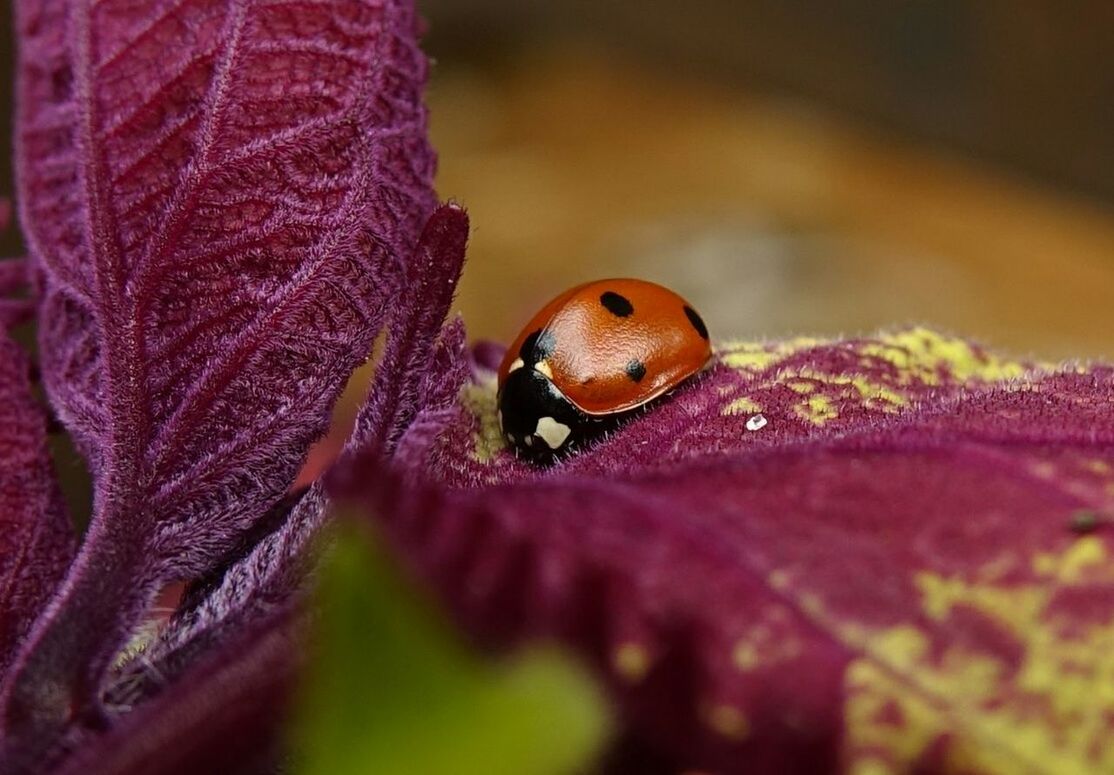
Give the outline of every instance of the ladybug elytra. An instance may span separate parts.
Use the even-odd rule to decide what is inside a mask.
[[[506,439],[521,451],[543,458],[562,452],[664,394],[704,368],[712,356],[706,325],[694,308],[673,291],[653,283],[634,279],[607,279],[576,286],[555,298],[538,312],[509,347],[498,370],[498,403],[501,428]]]

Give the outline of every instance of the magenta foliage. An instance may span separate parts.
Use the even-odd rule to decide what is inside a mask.
[[[462,327],[457,324],[443,330],[442,325],[448,314],[463,269],[469,224],[465,212],[455,205],[445,205],[431,218],[423,233],[419,251],[408,269],[405,298],[392,322],[387,344],[368,402],[357,419],[353,440],[354,446],[379,448],[380,453],[389,457],[400,436],[411,423],[419,410],[448,403],[455,399],[456,389],[447,395],[432,395],[433,383],[455,364],[461,363],[464,344]],[[466,374],[458,368],[454,388],[463,383]]]
[[[477,353],[476,383],[453,413],[430,407],[401,439],[394,474],[381,475],[382,461],[366,459],[333,476],[335,489],[361,501],[387,524],[397,545],[437,587],[473,636],[498,647],[537,637],[559,637],[591,659],[621,707],[627,740],[662,766],[726,772],[829,772],[862,758],[931,772],[966,745],[962,720],[925,737],[925,751],[858,748],[855,725],[892,723],[891,739],[911,723],[896,709],[896,721],[846,718],[845,709],[880,694],[895,709],[908,700],[901,690],[855,683],[873,670],[897,670],[897,680],[952,681],[944,654],[976,654],[1005,675],[991,693],[958,700],[967,718],[1016,706],[1023,719],[1053,728],[1071,721],[1049,710],[1051,697],[1013,683],[1024,661],[1039,659],[1043,647],[1003,628],[1010,615],[996,602],[1031,589],[1049,597],[1032,628],[1068,626],[1082,649],[1090,628],[1107,620],[1110,574],[1070,579],[1039,568],[1073,552],[1077,514],[1107,514],[1114,466],[1114,373],[1107,369],[1046,374],[1013,368],[1023,384],[957,375],[921,352],[957,350],[991,374],[996,363],[969,345],[912,332],[891,338],[724,352],[711,373],[593,447],[544,471],[517,460],[489,430],[493,358]],[[911,638],[930,654],[910,677],[874,645],[895,637]],[[921,594],[932,580],[976,589],[948,616]],[[927,690],[928,701],[948,705],[951,690]],[[768,425],[747,430],[759,409]]]
[[[654,771],[780,772],[980,770],[966,758],[990,729],[996,754],[1022,772],[1032,764],[1004,731],[1043,729],[1058,761],[1094,766],[1114,712],[1086,691],[1057,695],[1054,687],[1110,673],[1086,646],[1095,631],[1110,641],[1109,515],[1114,484],[1114,373],[1101,367],[1052,371],[1004,361],[965,342],[918,330],[854,340],[719,346],[713,368],[580,452],[545,469],[518,459],[503,443],[495,417],[495,345],[466,350],[462,323],[445,323],[463,263],[469,221],[458,206],[435,207],[421,90],[427,65],[415,45],[416,18],[405,0],[71,0],[17,0],[20,48],[18,159],[22,215],[38,306],[41,373],[54,410],[88,460],[95,479],[94,517],[77,557],[45,451],[43,420],[30,397],[26,362],[5,338],[0,348],[0,501],[7,527],[0,561],[3,772],[108,773],[246,771],[274,764],[276,733],[299,659],[300,598],[312,540],[335,495],[365,505],[478,641],[500,648],[534,637],[559,637],[594,665],[619,710],[623,741],[609,762],[650,761]],[[288,491],[347,376],[368,354],[386,322],[385,354],[343,460],[325,485]],[[143,654],[104,677],[161,584],[192,581],[178,612]],[[0,295],[28,280],[23,262],[0,263]],[[1084,717],[1094,738],[1060,754],[1065,728]],[[19,319],[20,302],[4,302],[0,321]]]
[[[265,759],[281,716],[278,711],[299,653],[292,639],[297,622],[290,608],[306,572],[308,545],[320,526],[328,505],[318,484],[278,514],[278,524],[209,583],[196,586],[156,642],[118,677],[107,695],[112,703],[129,703],[157,693],[167,681],[177,681],[172,688],[132,714],[131,719],[111,735],[92,741],[75,759],[71,772],[84,774],[95,765],[98,773],[179,772],[229,770],[256,762],[261,749]],[[466,374],[463,366],[463,329],[457,322],[442,329],[462,269],[469,221],[463,210],[450,204],[436,210],[423,231],[413,262],[408,266],[406,291],[391,314],[385,351],[367,403],[347,448],[349,454],[360,448],[388,449],[392,433],[404,427],[419,408],[449,409]],[[238,745],[230,749],[220,742],[235,727]],[[154,745],[165,754],[140,761]]]
[[[346,446],[348,453],[364,448],[387,450],[421,407],[449,407],[466,375],[456,364],[462,363],[463,328],[457,323],[442,330],[463,267],[468,227],[466,212],[454,205],[444,205],[434,212],[423,231],[413,260],[408,267],[406,290],[390,316],[386,345],[368,401]],[[220,642],[225,631],[258,619],[286,603],[304,578],[307,545],[324,518],[328,505],[318,483],[281,514],[277,526],[209,583],[195,587],[157,642],[146,652],[147,660],[117,682],[113,693],[125,699],[151,690],[150,670],[162,681],[189,666],[199,653]],[[446,385],[439,393],[433,383]]]
[[[24,290],[27,280],[26,263],[22,260],[0,260],[0,329],[7,329],[29,320],[33,316],[34,305],[29,298],[11,298]],[[11,207],[10,201],[0,197],[0,232],[9,227]]]
[[[3,718],[9,743],[29,753],[48,744],[75,712],[95,711],[105,668],[162,583],[209,573],[284,495],[350,371],[367,357],[421,228],[433,207],[432,162],[420,92],[427,64],[415,45],[416,19],[409,3],[386,0],[295,4],[278,0],[166,0],[159,2],[21,0],[17,5],[20,46],[18,165],[22,219],[39,286],[41,369],[52,404],[88,460],[95,479],[95,512],[84,543],[55,602],[33,630],[5,684]]]
[[[6,330],[29,320],[33,317],[34,309],[34,304],[31,299],[19,296],[11,297],[24,291],[27,281],[27,268],[24,260],[0,260],[0,329]]]
[[[14,651],[61,578],[72,556],[74,547],[73,532],[54,477],[46,444],[45,417],[31,396],[27,359],[6,334],[0,333],[0,673],[7,669],[14,655]]]
[[[81,740],[76,751],[59,770],[59,775],[190,775],[201,773],[274,773],[274,761],[282,754],[278,735],[294,690],[302,635],[295,612],[289,604],[252,623],[251,627],[226,633],[221,649],[194,664],[185,680],[177,681],[158,697],[123,718],[118,725],[105,734]]]

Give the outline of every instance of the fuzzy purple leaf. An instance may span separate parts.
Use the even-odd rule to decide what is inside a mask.
[[[25,298],[18,298],[19,294],[24,291],[28,281],[26,260],[21,259],[0,260],[0,329],[7,329],[27,321],[33,316],[34,306],[32,300]],[[10,200],[0,197],[0,231],[7,229],[11,219],[11,207]]]
[[[45,419],[40,408],[32,398],[27,358],[5,334],[0,334],[0,675],[6,670],[21,639],[54,590],[70,562],[74,549],[74,536],[55,478],[46,444]]]
[[[421,410],[398,444],[393,465],[373,455],[335,475],[334,490],[357,498],[388,525],[396,544],[440,590],[466,628],[480,640],[499,647],[537,637],[559,637],[592,660],[622,711],[627,744],[648,754],[664,772],[694,768],[718,772],[955,771],[1102,771],[1114,755],[1109,739],[1114,703],[1085,688],[1109,670],[1111,513],[1114,484],[1114,373],[1105,368],[1052,371],[1003,360],[969,343],[913,329],[872,339],[721,346],[716,368],[598,443],[547,469],[529,465],[506,449],[497,426],[491,358],[478,353],[475,380],[463,387],[458,407]]]
[[[16,4],[21,45],[17,155],[23,226],[39,279],[42,371],[51,401],[88,460],[95,477],[95,510],[85,543],[48,617],[38,622],[6,686],[3,719],[9,738],[34,749],[45,745],[74,714],[94,710],[104,669],[162,582],[205,574],[283,497],[351,369],[366,358],[420,229],[433,207],[432,162],[420,93],[427,66],[415,43],[417,21],[409,3],[381,0],[298,4],[275,0],[165,0],[153,3],[22,0]]]
[[[221,648],[197,663],[159,697],[133,710],[107,733],[72,741],[78,750],[59,767],[56,775],[192,775],[196,773],[275,773],[275,763],[281,756],[278,734],[286,716],[301,660],[301,624],[298,616],[289,605],[276,610],[244,630],[228,634]]]
[[[18,297],[27,286],[27,263],[21,259],[0,260],[0,329],[6,330],[30,320],[34,313],[34,304],[31,299]]]
[[[440,375],[439,366],[460,362],[463,349],[463,330],[443,329],[464,265],[469,223],[465,210],[456,205],[443,205],[425,227],[417,254],[408,269],[405,295],[393,319],[387,345],[366,405],[359,415],[349,448],[376,447],[389,456],[402,433],[419,410],[450,401],[454,396],[435,397],[428,394],[428,374]],[[452,361],[444,362],[439,357],[439,351],[447,348]]]
[[[391,314],[386,346],[366,404],[347,443],[345,455],[364,448],[388,450],[420,408],[449,408],[467,373],[463,370],[464,332],[459,322],[442,329],[441,324],[448,314],[463,267],[469,226],[466,211],[455,205],[442,205],[425,225],[413,260],[409,263],[404,295]],[[112,697],[133,699],[158,688],[158,683],[179,673],[219,640],[224,633],[243,627],[287,602],[303,580],[308,566],[307,548],[324,521],[329,506],[318,483],[281,516],[278,526],[258,540],[243,557],[229,564],[211,584],[193,589],[166,628],[144,654],[144,659],[129,667],[114,684]],[[438,375],[437,383],[447,381],[447,387],[438,393],[429,375]]]

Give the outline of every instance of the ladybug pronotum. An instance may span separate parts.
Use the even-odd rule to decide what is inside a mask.
[[[507,350],[498,372],[498,404],[501,429],[507,441],[525,454],[545,458],[562,452],[603,429],[612,426],[629,413],[662,396],[705,367],[712,356],[706,325],[694,308],[673,291],[653,283],[634,279],[609,279],[587,283],[568,290],[542,307]]]

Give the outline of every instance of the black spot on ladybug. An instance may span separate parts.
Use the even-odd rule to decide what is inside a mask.
[[[645,375],[646,371],[645,365],[637,359],[632,359],[627,365],[625,370],[630,379],[637,383],[641,381]]]
[[[621,295],[612,291],[608,291],[601,294],[600,299],[601,304],[610,312],[619,317],[626,317],[632,314],[634,310],[633,306],[629,300]]]
[[[535,346],[541,333],[540,329],[529,334],[523,341],[519,351],[519,357],[525,362],[529,362]]]
[[[688,305],[684,305],[684,313],[702,339],[709,339],[708,331],[704,322],[698,313]]]
[[[535,370],[522,368],[515,370],[507,378],[499,394],[500,423],[504,433],[521,454],[541,462],[552,458],[559,453],[563,453],[581,437],[589,423],[589,418],[576,408],[546,377]],[[544,440],[544,431],[539,433],[539,423],[563,425],[569,432],[556,449]]]
[[[556,347],[556,343],[555,338],[552,333],[545,331],[538,339],[534,349],[534,355],[538,361],[545,360],[554,354]]]
[[[519,355],[525,364],[532,365],[547,358],[553,354],[556,343],[554,337],[548,332],[544,332],[539,329],[528,335],[520,348]]]

